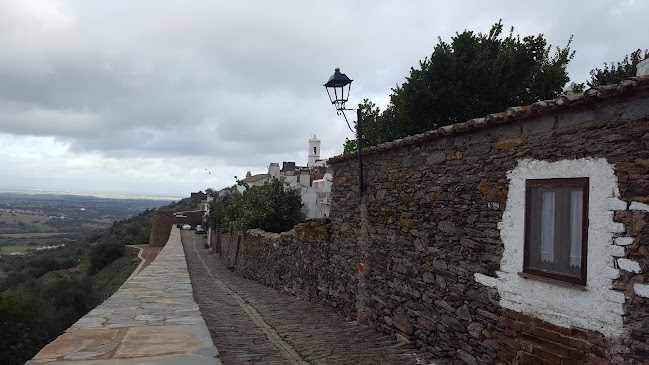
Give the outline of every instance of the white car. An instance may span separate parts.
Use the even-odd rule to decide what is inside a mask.
[[[184,224],[182,227],[182,230],[191,230],[192,228],[192,226],[188,224]]]

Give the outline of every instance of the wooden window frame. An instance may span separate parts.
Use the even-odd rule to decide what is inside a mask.
[[[586,285],[587,271],[587,261],[588,231],[589,219],[588,215],[589,185],[589,177],[582,178],[567,178],[545,179],[526,179],[525,229],[524,254],[523,273],[547,278],[578,285]],[[531,201],[532,197],[531,190],[535,187],[581,187],[583,190],[582,232],[581,255],[581,268],[579,277],[566,274],[554,271],[549,271],[543,270],[530,266],[531,207],[532,205]],[[555,251],[555,258],[557,254]]]

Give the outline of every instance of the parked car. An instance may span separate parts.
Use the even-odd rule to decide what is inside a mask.
[[[195,228],[195,233],[200,234],[205,234],[207,233],[205,229],[202,225],[197,225],[196,230]]]
[[[184,224],[182,227],[183,230],[191,230],[192,228],[192,226],[188,224]]]

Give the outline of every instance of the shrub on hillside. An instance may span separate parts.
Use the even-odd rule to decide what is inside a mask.
[[[93,275],[106,266],[118,258],[122,257],[124,254],[124,245],[119,242],[115,239],[108,239],[98,243],[91,247],[89,254],[90,265],[88,269],[88,274]]]

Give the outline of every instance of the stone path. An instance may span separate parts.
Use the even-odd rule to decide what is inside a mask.
[[[243,278],[227,269],[217,255],[203,247],[204,240],[190,231],[182,231],[182,237],[195,297],[213,340],[219,350],[221,361],[225,364],[414,364],[428,365],[444,363],[435,361],[432,355],[418,352],[406,346],[401,345],[391,336],[380,334],[368,327],[347,321],[332,310],[279,292],[253,281]]]
[[[113,295],[78,321],[62,335],[42,349],[28,364],[120,364],[212,364],[217,365],[222,363],[216,358],[218,352],[214,346],[206,325],[192,296],[192,288],[178,230],[172,229],[170,239],[153,262],[135,276],[131,278]]]

